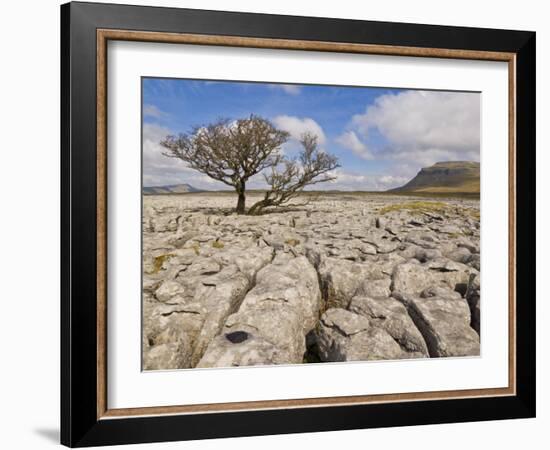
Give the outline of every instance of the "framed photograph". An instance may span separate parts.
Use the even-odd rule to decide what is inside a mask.
[[[61,73],[62,155],[61,442],[70,447],[535,417],[535,32],[85,3],[71,3],[61,6]]]

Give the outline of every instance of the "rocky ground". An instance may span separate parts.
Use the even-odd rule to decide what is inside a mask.
[[[143,196],[143,366],[146,370],[363,360],[470,356],[479,355],[480,293],[479,204],[478,200],[417,198],[392,195],[337,193],[297,199],[301,206],[260,216],[239,216],[231,212],[236,200],[234,195],[215,193]],[[253,194],[246,199],[250,205],[256,200]]]

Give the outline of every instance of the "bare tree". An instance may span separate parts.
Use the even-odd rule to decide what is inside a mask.
[[[183,160],[191,168],[234,188],[238,194],[237,213],[245,214],[245,192],[248,179],[266,169],[280,164],[282,160],[280,152],[280,146],[287,141],[289,136],[287,132],[276,129],[269,121],[258,116],[252,115],[250,117],[232,122],[226,119],[219,120],[206,126],[193,128],[191,133],[174,136],[168,136],[160,143],[167,151],[162,154],[166,156]]]
[[[265,176],[266,181],[270,188],[265,194],[263,199],[254,204],[249,211],[250,215],[259,214],[266,208],[280,206],[286,204],[301,193],[305,187],[319,183],[330,181],[336,178],[328,172],[339,167],[336,157],[319,150],[317,137],[309,133],[304,133],[300,141],[303,147],[298,159],[282,159],[278,164],[271,166],[271,173]]]

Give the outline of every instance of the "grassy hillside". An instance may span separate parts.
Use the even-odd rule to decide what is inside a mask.
[[[451,161],[447,162],[439,162],[430,167],[424,168],[410,181],[403,186],[392,190],[390,192],[400,193],[439,194],[454,193],[479,194],[480,190],[480,166],[478,162],[464,161]]]

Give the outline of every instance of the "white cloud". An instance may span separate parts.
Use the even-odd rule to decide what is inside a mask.
[[[405,91],[397,94],[387,94],[379,97],[366,109],[365,113],[353,116],[351,126],[361,135],[368,136],[374,128],[388,141],[388,146],[384,150],[383,157],[389,159],[407,160],[424,166],[445,160],[479,160],[480,136],[480,94],[472,93],[421,91]]]
[[[175,134],[170,129],[158,125],[150,124],[144,124],[143,129],[143,186],[157,186],[188,183],[197,188],[217,190],[218,189],[227,189],[228,187],[222,183],[216,181],[201,173],[186,166],[184,162],[178,159],[166,157],[162,153],[166,150],[160,145],[160,141],[169,135]]]
[[[277,127],[289,133],[292,139],[299,140],[304,133],[308,132],[318,137],[318,145],[322,145],[327,141],[322,127],[317,122],[310,118],[300,118],[295,116],[281,115],[276,117],[272,121]]]
[[[167,117],[169,114],[163,111],[162,111],[157,107],[154,105],[148,104],[143,106],[143,116],[146,117],[151,117],[159,119],[165,117]]]
[[[334,180],[326,184],[321,188],[348,191],[383,191],[400,186],[408,182],[410,178],[406,176],[372,174],[374,175],[356,173],[339,169],[337,169],[331,173],[337,178]]]
[[[479,161],[480,154],[478,150],[466,151],[461,151],[447,150],[439,148],[432,148],[412,149],[404,147],[390,154],[389,157],[395,160],[410,163],[414,163],[414,167],[418,167],[418,168],[430,166],[437,162],[444,161],[456,161],[460,160],[471,161]]]
[[[336,142],[341,145],[345,148],[350,150],[357,156],[363,159],[368,160],[373,159],[373,156],[366,145],[358,138],[357,134],[353,131],[347,131],[342,134],[336,138]]]
[[[301,90],[301,87],[297,85],[285,84],[272,84],[268,86],[272,89],[279,89],[290,95],[296,95],[300,94]]]

